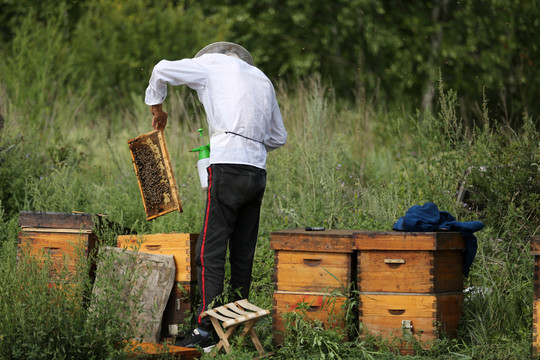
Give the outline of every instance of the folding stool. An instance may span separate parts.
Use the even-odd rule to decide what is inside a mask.
[[[241,324],[246,323],[240,337],[242,339],[249,333],[251,339],[260,355],[265,355],[265,352],[255,332],[254,326],[259,319],[270,314],[269,310],[263,309],[256,306],[244,299],[212,309],[207,310],[200,315],[203,316],[209,316],[220,340],[216,347],[218,351],[223,347],[228,355],[231,351],[229,340],[230,337]]]

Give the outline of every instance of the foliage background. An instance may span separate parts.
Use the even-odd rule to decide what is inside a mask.
[[[251,51],[257,64],[274,80],[281,78],[293,80],[319,72],[341,97],[350,99],[359,96],[377,99],[378,104],[394,108],[405,107],[409,112],[419,108],[428,110],[436,107],[436,90],[439,77],[458,94],[460,117],[469,123],[480,117],[485,92],[490,112],[511,126],[520,124],[524,114],[537,118],[540,108],[536,101],[540,93],[535,83],[539,69],[534,63],[540,52],[535,31],[539,25],[540,5],[535,1],[509,0],[472,1],[438,0],[419,2],[398,2],[387,0],[356,0],[325,2],[310,0],[217,1],[169,0],[117,0],[77,1],[1,0],[0,27],[1,51],[10,58],[4,75],[13,74],[12,70],[28,61],[43,65],[40,73],[52,73],[63,84],[80,87],[90,82],[91,94],[100,98],[99,107],[115,106],[119,100],[143,87],[154,64],[163,58],[174,59],[193,56],[204,44],[218,40],[235,40]],[[34,46],[51,46],[51,40],[61,44],[64,52],[49,52],[46,58],[34,57]],[[27,82],[35,83],[39,77],[27,70]]]
[[[195,95],[186,88],[172,89],[164,105],[171,118],[166,133],[185,213],[170,214],[147,223],[126,141],[150,130],[150,115],[142,97],[153,65],[159,60],[189,57],[209,42],[223,40],[239,42],[251,50],[256,62],[274,81],[289,137],[287,146],[269,155],[268,180],[253,278],[253,302],[270,309],[273,289],[273,254],[268,245],[271,231],[306,225],[369,230],[387,230],[410,206],[432,201],[462,221],[479,220],[487,225],[478,235],[479,251],[466,285],[478,290],[468,294],[459,339],[445,340],[426,351],[418,350],[418,358],[530,359],[532,334],[533,262],[529,252],[530,238],[539,232],[540,147],[535,60],[539,49],[532,35],[538,24],[538,5],[534,2],[504,0],[465,2],[442,0],[414,3],[362,0],[326,2],[311,1],[172,1],[116,0],[76,1],[0,0],[0,279],[0,357],[12,359],[80,358],[82,350],[88,358],[122,358],[116,342],[133,334],[117,317],[114,323],[96,321],[82,310],[73,318],[62,312],[80,308],[65,293],[48,290],[46,276],[36,271],[15,271],[18,222],[20,210],[103,213],[120,225],[136,233],[199,232],[205,198],[198,185],[195,155],[187,151],[201,143],[196,129],[205,126],[204,115]],[[339,335],[300,318],[294,320],[286,347],[272,349],[270,323],[263,323],[259,330],[266,348],[276,350],[277,358],[392,358],[397,356],[374,339],[341,342]],[[20,283],[31,285],[30,303],[35,307],[28,312],[24,300],[15,306],[11,300],[20,297]],[[461,183],[468,192],[464,202],[455,201]],[[237,349],[237,357],[252,358],[252,349]],[[89,280],[82,278],[78,292],[85,294]],[[107,243],[114,244],[116,233],[103,234]],[[52,299],[62,305],[53,311],[48,310]]]

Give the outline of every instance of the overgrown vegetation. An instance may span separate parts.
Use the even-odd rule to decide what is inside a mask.
[[[73,24],[57,14],[74,14],[76,6],[26,14],[14,30],[9,56],[0,59],[0,116],[0,193],[0,357],[10,359],[125,358],[125,353],[119,344],[134,335],[118,315],[122,314],[118,296],[122,283],[103,304],[106,317],[94,317],[80,300],[90,298],[91,282],[82,270],[73,288],[49,286],[48,269],[31,262],[17,262],[16,246],[20,210],[101,213],[120,227],[100,234],[112,246],[121,227],[140,234],[164,232],[200,232],[205,199],[197,177],[196,156],[188,151],[201,143],[197,129],[205,126],[204,114],[193,93],[184,88],[173,88],[164,106],[171,118],[165,132],[185,212],[172,213],[147,222],[126,141],[151,130],[149,112],[142,99],[144,86],[127,85],[119,80],[142,65],[139,79],[146,78],[155,57],[144,63],[126,63],[133,50],[133,59],[141,59],[137,51],[168,57],[156,43],[142,45],[143,39],[133,38],[134,44],[127,47],[122,30],[148,28],[154,38],[182,41],[169,55],[192,54],[204,43],[223,37],[230,25],[202,15],[194,3],[179,9],[164,1],[163,10],[142,18],[149,23],[139,24],[141,2],[116,3],[115,15],[106,12],[108,1],[82,2],[90,17]],[[449,87],[440,74],[437,108],[433,115],[423,112],[409,113],[407,104],[401,108],[385,107],[361,90],[353,102],[337,97],[333,86],[321,76],[314,75],[292,82],[275,81],[279,101],[289,136],[286,147],[269,154],[268,179],[253,277],[252,302],[264,308],[272,309],[273,275],[273,253],[268,244],[271,231],[304,226],[366,230],[388,230],[409,207],[431,201],[461,221],[480,220],[487,226],[477,234],[480,248],[465,285],[476,290],[468,292],[458,339],[443,339],[428,350],[417,349],[416,359],[522,359],[531,357],[533,276],[529,240],[540,228],[540,138],[537,119],[524,115],[512,125],[503,117],[488,112],[490,102],[498,102],[478,91],[484,102],[473,121],[463,121],[460,95]],[[340,333],[325,328],[300,314],[289,315],[287,340],[279,349],[272,345],[272,326],[269,318],[260,322],[257,331],[266,349],[275,352],[275,358],[356,358],[391,359],[399,355],[376,338],[352,336],[345,340]],[[205,27],[200,38],[178,37],[169,32],[181,10],[191,22],[184,26]],[[74,36],[86,51],[97,50],[73,61],[70,43]],[[235,358],[251,358],[257,352],[247,344],[234,347]],[[117,53],[96,57],[102,40],[120,46]],[[59,23],[43,21],[43,15],[59,16]],[[107,17],[107,28],[96,23],[101,16]],[[459,202],[456,195],[462,184],[465,196]],[[97,63],[95,73],[86,68]],[[97,28],[101,32],[90,33],[88,28]],[[123,84],[121,90],[111,84]],[[407,102],[406,96],[396,102]]]
[[[138,311],[133,307],[126,309],[126,298],[124,294],[128,280],[123,278],[115,283],[101,284],[102,292],[107,294],[105,298],[92,295],[92,285],[89,275],[89,264],[80,250],[76,270],[63,266],[58,267],[46,253],[36,254],[41,260],[27,255],[23,248],[16,257],[17,250],[14,242],[7,241],[2,244],[0,267],[1,280],[0,287],[0,357],[4,359],[106,359],[117,359],[126,358],[124,348],[128,340],[134,338],[134,332],[125,316],[128,311]],[[116,265],[116,259],[109,258],[103,262],[112,270]]]
[[[486,125],[468,131],[459,125],[454,94],[441,88],[441,113],[432,117],[412,116],[405,118],[395,114],[374,112],[367,103],[338,107],[328,90],[316,77],[296,86],[294,96],[280,90],[279,99],[290,136],[287,146],[269,155],[268,186],[264,203],[254,276],[252,301],[266,308],[272,308],[273,253],[269,248],[270,231],[308,225],[367,230],[390,230],[393,224],[410,206],[432,201],[461,220],[482,220],[487,227],[478,234],[480,248],[466,285],[487,291],[468,295],[459,338],[442,342],[428,350],[418,351],[417,358],[453,358],[518,359],[530,355],[532,307],[532,259],[529,253],[529,238],[538,232],[539,220],[538,198],[539,190],[538,172],[540,137],[530,124],[509,133],[493,119],[486,118]],[[103,213],[116,223],[137,233],[178,232],[199,232],[205,198],[198,184],[195,156],[187,151],[200,142],[196,129],[203,125],[201,109],[187,107],[194,95],[179,88],[165,104],[172,117],[166,132],[184,208],[183,214],[171,213],[150,222],[146,220],[126,141],[150,129],[147,109],[134,99],[131,107],[106,119],[114,131],[88,122],[68,129],[50,118],[50,126],[57,129],[54,141],[39,147],[35,142],[41,134],[27,123],[14,121],[16,111],[5,97],[0,109],[7,119],[2,134],[2,181],[11,186],[2,205],[2,282],[0,339],[4,356],[11,358],[47,358],[35,356],[39,341],[47,341],[48,353],[71,354],[64,343],[68,339],[99,358],[116,356],[115,342],[130,333],[119,324],[111,325],[110,336],[103,339],[102,333],[88,328],[87,312],[60,292],[48,290],[46,277],[16,264],[15,250],[19,210]],[[329,358],[384,358],[396,355],[373,339],[352,339],[344,343],[338,336],[295,314],[294,333],[276,353],[276,357],[288,358],[302,349],[302,357]],[[257,330],[267,349],[273,350],[270,321],[263,321]],[[46,310],[51,299],[62,302],[78,316],[66,316],[64,312]],[[24,310],[22,300],[17,311],[7,308],[17,296],[28,297],[34,311]],[[463,180],[469,193],[467,203],[456,202],[456,191]],[[32,290],[19,293],[15,284],[32,284]],[[250,354],[250,346],[236,348],[239,357]],[[51,343],[48,338],[59,329],[66,332]],[[103,234],[113,244],[116,234]],[[60,109],[70,110],[69,104],[57,104]],[[357,139],[369,139],[358,145]],[[80,279],[86,287],[89,279]]]

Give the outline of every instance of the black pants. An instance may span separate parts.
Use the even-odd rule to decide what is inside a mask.
[[[201,303],[198,310],[198,327],[209,332],[212,328],[209,317],[200,318],[200,313],[208,308],[211,302],[223,292],[227,245],[229,249],[231,272],[230,282],[232,290],[239,289],[241,298],[247,298],[249,294],[253,261],[258,234],[261,204],[266,184],[266,171],[252,166],[231,164],[213,164],[208,169],[208,180],[207,201],[203,227],[198,239],[196,249],[196,259],[198,282],[201,299]]]

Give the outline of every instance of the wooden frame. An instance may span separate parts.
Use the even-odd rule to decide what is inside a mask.
[[[182,207],[174,174],[171,163],[170,157],[163,132],[157,130],[138,136],[138,137],[128,141],[133,163],[137,177],[145,210],[147,221],[176,210],[183,212]]]

